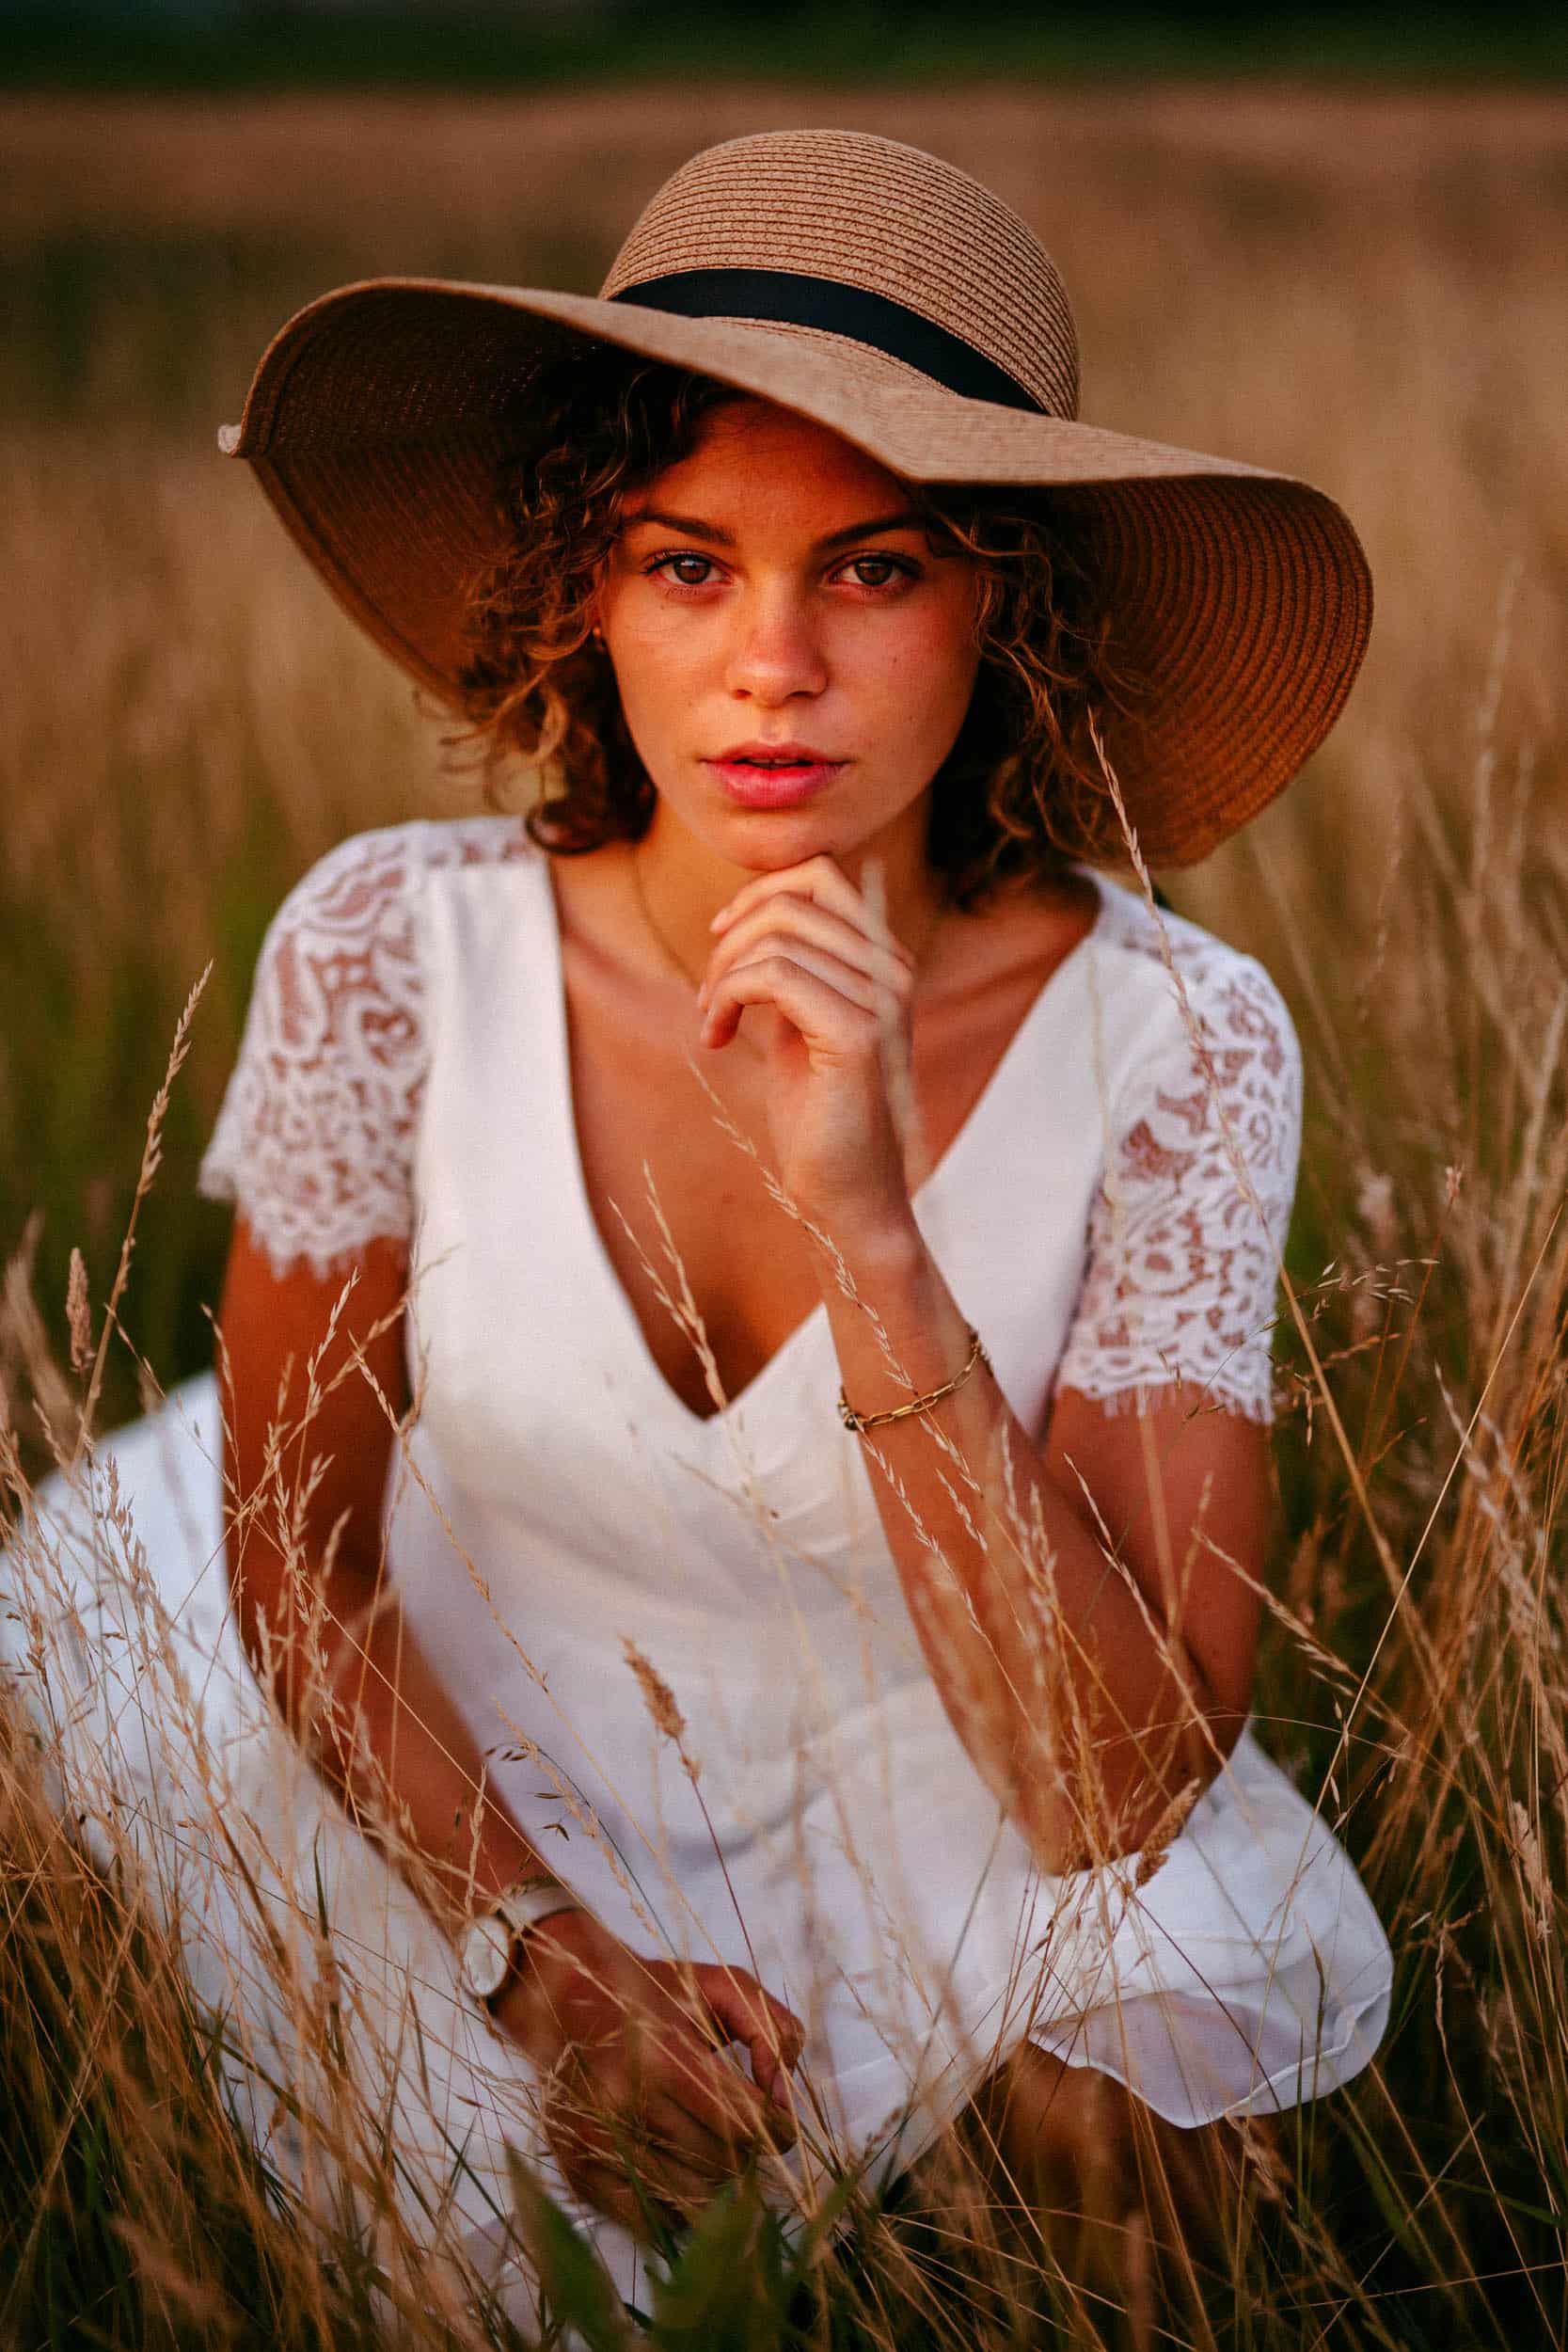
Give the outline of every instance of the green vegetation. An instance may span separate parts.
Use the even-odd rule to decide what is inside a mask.
[[[1243,6],[1034,8],[1002,4],[957,11],[941,0],[862,0],[776,8],[726,0],[693,8],[632,0],[589,5],[440,11],[371,6],[146,10],[22,8],[0,18],[0,84],[96,90],[321,88],[535,89],[571,84],[755,75],[810,85],[889,78],[938,87],[956,79],[1037,79],[1045,84],[1170,76],[1200,79],[1290,75],[1424,84],[1554,81],[1568,72],[1568,36],[1560,8],[1527,7],[1480,12],[1449,5],[1419,10],[1337,6],[1300,8],[1285,18]]]
[[[1196,873],[1164,878],[1177,906],[1263,956],[1294,1006],[1307,1056],[1308,1136],[1280,1339],[1279,1522],[1259,1728],[1351,1844],[1400,1957],[1395,2015],[1379,2063],[1346,2092],[1290,2114],[1277,2142],[1235,2136],[1242,2187],[1230,2241],[1152,2342],[1410,2352],[1568,2344],[1568,1659],[1562,1516],[1568,1255],[1568,750],[1560,692],[1568,660],[1568,437],[1560,274],[1568,199],[1556,101],[1520,94],[1427,106],[1408,95],[863,91],[853,119],[949,153],[1002,184],[1056,250],[1079,307],[1093,418],[1304,473],[1339,494],[1368,540],[1381,604],[1367,675],[1316,767],[1250,834]],[[138,1409],[140,1359],[165,1386],[205,1361],[227,1221],[193,1186],[233,1053],[261,930],[291,879],[349,830],[467,804],[407,686],[326,602],[244,472],[213,453],[264,339],[290,308],[340,278],[394,266],[592,286],[642,197],[697,145],[768,122],[845,113],[844,94],[702,89],[633,108],[577,92],[532,103],[129,103],[38,98],[0,106],[0,282],[12,327],[0,359],[0,1258],[22,1252],[0,1306],[0,1491],[13,1505],[48,1458],[40,1409],[69,1437],[81,1393],[64,1305],[74,1246],[100,1329],[171,1035],[193,981],[213,961],[141,1221],[102,1422]],[[384,2172],[362,2173],[372,2219],[317,2235],[227,2118],[215,2047],[123,1846],[94,1860],[53,1803],[48,1756],[10,1735],[0,1748],[0,2342],[32,2345],[348,2346],[390,2342],[387,2295],[420,2352],[516,2343],[480,2288],[399,2234]],[[756,2352],[1017,2344],[1026,2301],[1068,2298],[1043,2250],[1003,2277],[965,2208],[942,2247],[848,2197],[849,2242],[800,2279],[752,2207],[723,2206],[659,2313],[659,2344]],[[1116,2342],[1140,2295],[1130,2256],[1111,2302],[1079,2303],[1076,2342]],[[318,2122],[323,2153],[365,2148],[373,2126],[345,2089]],[[577,2251],[555,2233],[556,2285],[569,2302]]]

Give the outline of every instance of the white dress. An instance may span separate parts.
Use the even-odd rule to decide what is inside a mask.
[[[471,1724],[497,1784],[557,1870],[631,1947],[745,1966],[806,2021],[802,2144],[777,2190],[809,2201],[831,2156],[862,2158],[877,2179],[910,2161],[1021,2037],[1117,2076],[1178,2124],[1273,2108],[1334,2088],[1369,2062],[1387,2018],[1391,1960],[1372,1907],[1337,1839],[1247,1732],[1160,1863],[1042,1878],[951,1729],[915,1640],[858,1443],[838,1422],[836,1357],[819,1307],[722,1412],[693,1415],[658,1373],[593,1220],[573,1130],[560,946],[549,865],[511,817],[402,825],[345,841],[298,884],[268,931],[237,1067],[202,1171],[203,1189],[235,1199],[276,1265],[336,1266],[378,1234],[413,1243],[407,1362],[421,1406],[387,1488],[388,1558],[405,1609]],[[314,1922],[328,1911],[334,1988],[350,1987],[356,2058],[394,2119],[404,2207],[418,2217],[446,2201],[474,2249],[500,2237],[509,2137],[555,2177],[531,2118],[530,2068],[463,2000],[451,1953],[399,1880],[348,1825],[260,1701],[224,1606],[215,1389],[198,1380],[100,1453],[91,1476],[102,1508],[112,1476],[146,1556],[111,1574],[75,1501],[52,1486],[33,1530],[87,1627],[41,1652],[11,1629],[12,1662],[138,1837],[180,1929],[198,1992],[227,2010],[255,2131],[279,2161],[309,2165],[285,2107],[255,2083],[309,2071],[290,2017],[328,1966]],[[1299,1128],[1299,1055],[1282,1000],[1258,963],[1101,878],[1096,923],[1045,984],[965,1124],[915,1199],[918,1222],[1022,1424],[1039,1432],[1058,1383],[1120,1409],[1162,1391],[1269,1420],[1275,1253],[1291,1216]],[[650,1716],[627,1643],[674,1693],[696,1777]],[[208,1824],[214,1803],[247,1848],[261,1894],[241,1900]],[[290,1999],[262,1954],[258,1915],[296,1921]],[[597,2238],[627,2293],[637,2285],[631,2243],[607,2223]],[[142,1627],[150,1610],[172,1635],[154,1658]]]

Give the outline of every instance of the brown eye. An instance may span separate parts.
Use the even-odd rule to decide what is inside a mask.
[[[861,579],[857,584],[873,589],[886,587],[895,579],[901,576],[909,576],[911,567],[890,555],[877,555],[852,559],[850,569],[858,574],[864,567],[881,571],[883,577],[870,580]]]
[[[654,561],[646,569],[652,574],[670,572],[680,565],[694,565],[703,571],[711,571],[711,560],[699,554],[688,552],[661,557]],[[673,583],[682,586],[697,587],[707,584],[706,580],[680,576]]]

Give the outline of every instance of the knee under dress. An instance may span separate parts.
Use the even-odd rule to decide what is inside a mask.
[[[830,2157],[857,2159],[877,2179],[911,2159],[1021,2038],[1114,2075],[1177,2124],[1275,2108],[1338,2086],[1369,2062],[1387,2018],[1391,1960],[1373,1909],[1338,1839],[1248,1730],[1158,1863],[1042,1876],[958,1743],[922,1660],[858,1444],[837,1420],[838,1370],[824,1310],[810,1313],[740,1394],[703,1419],[660,1375],[594,1226],[574,1133],[560,941],[548,864],[513,818],[396,825],[341,844],[290,895],[265,940],[239,1058],[202,1170],[202,1188],[235,1200],[276,1265],[344,1266],[375,1235],[411,1244],[408,1373],[420,1403],[385,1495],[388,1561],[405,1610],[471,1725],[493,1778],[560,1875],[635,1949],[747,1967],[807,2023],[798,2100],[805,2127],[784,2190],[808,2198]],[[308,2065],[263,1944],[287,1919],[329,1917],[338,1987],[351,1987],[360,2058],[400,2148],[400,2192],[416,2217],[451,2206],[477,2248],[503,2235],[509,2140],[560,2186],[533,2118],[530,2067],[464,1999],[450,1947],[376,1851],[350,1828],[260,1699],[225,1603],[216,1386],[198,1379],[99,1451],[84,1485],[44,1488],[29,1538],[69,1599],[52,1645],[9,1625],[10,1661],[88,1784],[137,1836],[183,1940],[188,1972],[249,2057],[231,2075],[261,2141],[286,2161],[289,2106],[265,2090]],[[1284,1004],[1257,962],[1101,876],[1090,931],[1044,984],[960,1132],[917,1192],[916,1217],[1022,1423],[1040,1431],[1058,1385],[1121,1411],[1161,1393],[1268,1421],[1276,1253],[1291,1215],[1299,1132],[1300,1060]],[[252,1895],[239,1896],[209,1823],[251,1841]],[[685,1722],[678,1749],[651,1711],[638,1660],[656,1670]],[[639,2258],[614,2225],[594,2223],[606,2260],[630,2293]]]

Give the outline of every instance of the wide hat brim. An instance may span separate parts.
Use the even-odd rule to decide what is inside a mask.
[[[531,383],[586,337],[713,377],[813,418],[912,484],[1020,486],[1041,494],[1099,584],[1113,668],[1132,691],[1104,715],[1103,737],[1144,855],[1155,867],[1194,864],[1275,798],[1329,731],[1352,686],[1370,631],[1371,588],[1367,560],[1349,519],[1326,494],[1290,477],[1065,419],[960,395],[861,342],[770,325],[673,314],[623,299],[408,278],[385,278],[342,287],[305,308],[281,329],[260,360],[240,423],[220,433],[220,448],[249,462],[290,532],[344,607],[402,666],[445,702],[459,703],[466,606],[475,580],[503,546],[497,469],[516,452]]]

